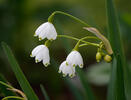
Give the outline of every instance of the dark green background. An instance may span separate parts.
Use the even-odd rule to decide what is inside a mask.
[[[56,71],[59,67],[58,65],[56,70],[53,63],[46,69],[41,63],[36,64],[34,59],[30,58],[29,56],[33,48],[39,44],[45,43],[44,41],[38,42],[38,38],[34,38],[33,35],[38,26],[43,23],[47,21],[48,16],[54,11],[58,10],[66,12],[75,16],[83,20],[92,26],[96,27],[107,37],[107,24],[106,17],[105,0],[0,0],[0,42],[3,41],[7,43],[11,48],[17,59],[23,71],[37,94],[41,98],[43,98],[42,94],[40,90],[39,84],[42,83],[47,91],[52,100],[73,100],[74,98],[67,85],[62,81],[62,75],[59,75]],[[115,2],[117,9],[117,13],[119,17],[120,27],[122,38],[127,59],[130,63],[131,56],[130,53],[131,49],[130,44],[131,46],[131,0],[116,0]],[[62,15],[57,15],[54,20],[54,24],[59,35],[60,34],[65,34],[73,36],[80,38],[86,35],[90,35],[90,33],[82,29],[82,25],[74,21],[69,18]],[[68,40],[66,44],[62,44],[62,39],[58,39],[51,44],[50,51],[51,59],[55,59],[59,65],[67,56],[65,48],[67,48],[69,53],[72,49],[76,42],[72,41],[73,40]],[[20,88],[11,69],[3,51],[0,47],[0,73],[2,73],[13,86],[20,89]],[[85,66],[84,70],[91,64],[96,63],[95,59],[96,49],[95,47],[90,46],[88,47],[84,47],[80,49],[80,51],[84,59]],[[92,85],[93,90],[94,90],[97,97],[101,100],[105,100],[106,94],[106,86],[97,87],[99,86]],[[65,45],[69,43],[71,45]],[[44,99],[39,99],[42,100]]]

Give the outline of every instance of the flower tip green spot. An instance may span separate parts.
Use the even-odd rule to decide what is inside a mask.
[[[73,68],[74,67],[77,65],[73,64]]]
[[[30,56],[31,57],[33,57],[31,53]]]
[[[59,70],[58,73],[61,73],[61,70]]]
[[[40,61],[37,59],[34,61],[37,63]]]
[[[43,65],[46,67],[49,67],[47,66],[51,63],[47,63]]]
[[[73,78],[73,74],[72,74],[68,76],[71,78]]]
[[[66,74],[63,74],[63,77],[66,77]]]
[[[39,41],[43,40],[41,39],[43,38],[39,37]]]
[[[69,65],[67,61],[66,64],[67,67]]]
[[[50,39],[50,41],[53,41],[55,39]]]
[[[80,68],[83,68],[83,64],[82,65],[81,63]]]
[[[36,37],[38,35],[35,34],[32,36]]]

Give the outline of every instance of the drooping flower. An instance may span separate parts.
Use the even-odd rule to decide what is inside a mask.
[[[80,68],[83,68],[83,59],[81,55],[78,51],[75,50],[73,51],[68,55],[66,59],[67,63],[68,64],[73,66],[74,67],[78,65]]]
[[[38,27],[36,31],[35,30],[35,35],[33,36],[38,36],[40,41],[41,40],[42,40],[46,38],[49,40],[55,40],[57,36],[57,33],[55,28],[53,24],[49,22],[46,22],[44,23]]]
[[[64,76],[69,75],[70,77],[74,77],[75,75],[75,67],[72,66],[66,63],[68,62],[64,61],[64,63],[63,61],[59,68],[59,73],[61,73],[62,71],[63,75]]]
[[[32,50],[31,57],[35,57],[35,62],[37,63],[42,61],[46,68],[50,63],[50,59],[49,52],[48,48],[44,45],[39,45]]]
[[[66,59],[67,63],[73,66],[73,67],[78,66],[81,68],[83,68],[83,59],[81,55],[78,51],[75,50],[73,51],[68,55]]]

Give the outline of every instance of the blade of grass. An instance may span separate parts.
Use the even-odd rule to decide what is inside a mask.
[[[43,94],[45,98],[45,100],[50,100],[48,95],[43,85],[41,84],[40,83],[40,87]]]
[[[11,50],[6,43],[2,42],[2,46],[7,57],[13,71],[22,89],[25,94],[29,100],[40,100],[38,98],[34,92],[26,78],[23,73],[21,69],[14,56]]]
[[[78,67],[76,67],[76,70],[77,72],[81,82],[86,94],[86,99],[89,100],[95,100],[95,96],[94,96],[90,86],[89,85],[87,81],[87,78],[85,77],[85,73],[82,71],[83,70]]]
[[[125,73],[125,68],[127,68],[125,61],[125,57],[122,49],[122,43],[120,35],[119,27],[116,14],[113,2],[113,0],[106,0],[107,14],[108,23],[109,37],[110,42],[114,53],[113,58],[114,59],[112,63],[112,74],[109,86],[108,96],[108,100],[126,100],[125,93],[124,85]]]

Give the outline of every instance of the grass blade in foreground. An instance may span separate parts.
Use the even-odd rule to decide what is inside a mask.
[[[43,85],[41,84],[40,83],[40,87],[43,94],[45,98],[45,100],[50,100],[48,95]]]
[[[87,81],[87,78],[85,76],[83,71],[81,71],[83,70],[78,67],[76,67],[76,70],[78,74],[82,85],[85,91],[86,95],[86,99],[89,100],[95,100],[95,96],[93,95],[93,91],[92,93],[90,86],[89,88],[89,85]]]
[[[120,37],[119,27],[118,25],[115,9],[113,3],[113,1],[111,0],[106,0],[107,12],[108,25],[109,31],[109,39],[114,53],[113,58],[114,56],[112,64],[113,69],[112,67],[112,74],[109,86],[108,96],[108,100],[126,100],[125,96],[124,81],[124,77],[125,79],[124,75],[125,71],[124,72],[125,67],[128,67],[125,64],[125,58],[124,54],[122,50],[122,45]]]
[[[23,73],[14,56],[11,50],[6,43],[2,42],[2,46],[7,57],[13,71],[22,89],[25,94],[29,100],[39,100],[35,93],[34,92],[26,78]]]

